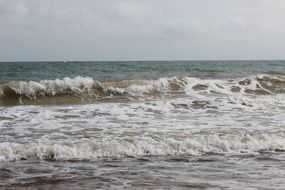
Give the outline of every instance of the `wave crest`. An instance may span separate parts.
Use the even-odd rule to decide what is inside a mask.
[[[38,82],[32,81],[27,82],[21,81],[13,81],[0,85],[0,104],[4,105],[9,103],[20,104],[33,104],[33,102],[42,103],[47,102],[53,98],[56,104],[64,99],[76,102],[85,102],[106,99],[110,100],[113,98],[136,98],[159,97],[165,97],[192,94],[218,94],[231,95],[235,94],[246,95],[271,95],[281,93],[285,93],[285,77],[281,76],[263,75],[256,75],[258,76],[239,79],[228,80],[206,79],[202,79],[191,77],[178,77],[162,78],[155,80],[130,80],[108,81],[96,81],[88,77],[84,77],[68,78],[52,80],[43,80]]]

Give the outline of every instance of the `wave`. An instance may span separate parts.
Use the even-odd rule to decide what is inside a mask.
[[[252,134],[248,133],[222,134],[201,135],[174,137],[151,137],[143,136],[117,137],[85,139],[74,140],[67,138],[55,141],[48,138],[41,139],[37,142],[20,144],[20,143],[4,142],[0,143],[0,161],[29,160],[96,160],[102,158],[117,158],[132,157],[137,158],[153,156],[172,156],[187,155],[198,156],[209,153],[226,154],[252,154],[257,155],[266,152],[281,152],[285,151],[285,132],[271,133],[261,133]]]
[[[218,80],[216,79],[202,79],[191,77],[178,77],[162,78],[155,80],[130,80],[108,81],[96,81],[91,78],[87,77],[66,78],[53,80],[31,81],[27,82],[23,81],[11,81],[0,85],[0,105],[21,104],[48,104],[73,103],[101,101],[112,101],[125,99],[152,98],[173,96],[195,94],[218,94],[231,95],[235,94],[246,95],[252,95],[256,96],[261,95],[272,95],[281,93],[285,93],[285,76],[263,75],[258,75],[256,76],[239,79]]]

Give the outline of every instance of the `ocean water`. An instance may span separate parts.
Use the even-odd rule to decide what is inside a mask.
[[[0,189],[175,189],[285,189],[285,61],[150,61],[148,62],[18,62],[0,63]]]

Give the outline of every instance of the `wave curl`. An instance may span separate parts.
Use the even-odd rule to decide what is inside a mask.
[[[77,103],[99,101],[106,100],[111,101],[120,98],[124,99],[145,98],[165,97],[191,94],[195,93],[206,94],[219,94],[230,95],[234,94],[249,95],[272,95],[281,93],[285,93],[285,76],[263,75],[258,75],[256,76],[239,79],[226,80],[210,79],[202,79],[191,77],[178,77],[162,78],[155,80],[130,80],[108,81],[97,81],[87,77],[66,78],[53,80],[31,81],[27,82],[23,81],[11,81],[0,85],[0,105],[19,104],[45,104],[50,102],[59,103]]]

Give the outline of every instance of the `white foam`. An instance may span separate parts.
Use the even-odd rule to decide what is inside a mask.
[[[96,159],[104,157],[121,157],[128,156],[139,157],[157,155],[199,155],[212,152],[225,154],[258,153],[265,150],[284,150],[285,144],[284,120],[285,101],[284,94],[255,95],[246,93],[245,88],[258,88],[255,86],[239,84],[240,79],[232,81],[200,79],[187,77],[183,78],[172,77],[155,80],[124,81],[117,84],[110,82],[99,83],[106,90],[116,87],[123,93],[127,93],[136,96],[143,96],[154,91],[169,93],[175,90],[185,91],[187,95],[167,98],[146,99],[142,101],[114,102],[68,106],[28,106],[0,107],[0,160],[5,161],[24,159],[55,159],[59,160],[80,159]],[[56,93],[70,87],[77,91],[88,91],[97,82],[90,78],[80,78],[67,79],[35,83],[29,82],[21,86],[21,92],[33,95],[38,90],[42,90]],[[237,86],[241,88],[240,92],[231,92],[231,86]],[[205,85],[200,89],[192,89],[196,84]],[[29,92],[30,88],[35,90]]]
[[[73,79],[67,77],[61,80],[58,79],[54,80],[43,80],[39,82],[32,81],[26,82],[21,81],[19,82],[11,82],[9,85],[15,92],[21,95],[24,95],[28,97],[36,97],[37,94],[45,95],[46,94],[53,95],[63,93],[67,91],[65,90],[70,90],[76,92],[88,91],[93,86],[94,82],[92,78],[84,77],[77,77]]]
[[[78,159],[81,160],[90,159],[92,160],[104,157],[112,158],[129,156],[133,157],[154,156],[196,155],[208,153],[237,154],[259,154],[260,151],[266,151],[285,150],[285,136],[283,133],[279,134],[269,134],[265,133],[259,134],[246,134],[240,133],[238,134],[228,134],[220,135],[216,134],[210,135],[196,135],[185,137],[176,138],[168,137],[155,137],[139,136],[119,138],[83,139],[60,141],[55,141],[47,139],[43,139],[38,142],[24,144],[8,142],[0,143],[0,161],[9,161],[23,159],[45,159],[68,160]]]
[[[155,80],[132,80],[109,82],[99,82],[87,77],[77,77],[73,79],[69,78],[50,80],[44,80],[37,82],[33,81],[27,82],[19,81],[21,82],[11,82],[7,85],[11,87],[17,94],[33,98],[37,98],[37,96],[52,95],[70,93],[70,94],[74,93],[75,95],[86,94],[96,95],[98,89],[101,89],[103,94],[108,95],[120,95],[137,96],[142,97],[152,95],[156,93],[167,94],[177,90],[184,91],[186,95],[200,97],[208,94],[217,95],[217,94],[237,97],[240,96],[255,96],[251,93],[247,93],[248,90],[254,91],[259,90],[263,91],[274,96],[274,92],[267,89],[262,86],[259,81],[263,80],[265,84],[272,83],[267,78],[271,77],[271,80],[283,81],[283,79],[277,77],[261,75],[254,77],[249,77],[245,79],[236,79],[231,81],[214,79],[202,79],[191,77],[186,77],[180,78],[174,77],[166,78],[162,78]],[[199,90],[192,89],[197,85],[202,85],[207,87]],[[247,79],[249,82],[243,84],[239,82]],[[232,90],[233,87],[238,88],[237,92]],[[171,88],[174,86],[179,87],[179,89]],[[0,92],[3,97],[3,88]]]

